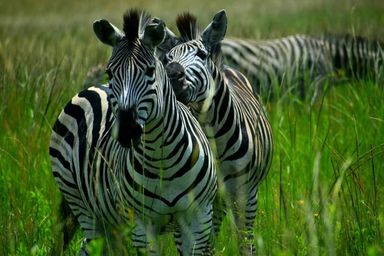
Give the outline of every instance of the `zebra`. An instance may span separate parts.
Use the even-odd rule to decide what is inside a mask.
[[[256,214],[258,193],[258,188],[268,173],[271,165],[273,153],[273,143],[271,127],[262,106],[254,95],[250,84],[244,75],[228,66],[224,66],[221,61],[220,44],[225,35],[227,26],[227,16],[223,9],[215,15],[210,23],[201,34],[197,28],[196,17],[186,13],[178,16],[176,22],[181,38],[175,38],[173,33],[167,33],[168,41],[171,45],[163,46],[164,49],[171,48],[165,55],[166,69],[176,94],[177,99],[189,106],[192,112],[198,119],[208,139],[209,139],[217,161],[219,193],[214,206],[214,233],[218,232],[226,206],[232,209],[237,227],[239,241],[246,241],[240,245],[243,254],[254,254],[253,242],[253,226]],[[171,44],[177,42],[176,46]]]
[[[63,246],[65,250],[80,224],[85,236],[81,250],[81,255],[86,255],[85,245],[92,239],[107,232],[109,226],[119,226],[122,220],[117,207],[118,201],[119,188],[115,184],[115,178],[119,176],[122,168],[118,164],[125,166],[127,149],[123,148],[118,142],[111,137],[111,129],[114,119],[112,109],[109,101],[110,89],[106,86],[94,86],[80,92],[69,101],[59,115],[52,129],[49,151],[53,176],[58,184],[64,199],[61,203],[61,217],[63,222],[62,231],[64,235],[64,242]]]
[[[270,99],[277,92],[283,94],[291,91],[298,92],[302,99],[308,94],[314,93],[315,95],[320,91],[326,81],[337,82],[343,78],[362,79],[370,78],[380,81],[382,72],[384,68],[384,44],[377,40],[370,40],[360,36],[327,34],[319,36],[297,34],[275,39],[263,40],[232,38],[222,40],[221,45],[222,55],[226,64],[246,75],[251,82],[256,95],[264,99]],[[100,68],[95,68],[88,73],[86,82],[87,86],[102,80]],[[167,48],[160,45],[157,50],[159,59],[163,61]],[[170,37],[165,45],[176,44],[174,37]]]
[[[92,105],[96,103],[91,99],[76,108],[66,107],[57,120],[52,134],[50,150],[53,172],[65,200],[84,232],[87,242],[101,235],[109,233],[109,229],[129,221],[133,214],[135,226],[132,237],[132,241],[135,247],[150,254],[159,254],[158,235],[167,231],[173,231],[178,253],[185,255],[198,255],[209,254],[213,211],[212,204],[216,195],[217,181],[213,155],[209,143],[197,121],[185,106],[177,101],[163,66],[154,54],[157,45],[161,43],[165,35],[165,23],[152,20],[146,12],[133,9],[124,14],[123,32],[106,20],[98,20],[93,23],[94,32],[99,40],[113,48],[112,55],[107,65],[106,72],[109,76],[108,89],[103,93],[102,108],[93,111]],[[105,116],[102,122],[94,116]],[[82,253],[86,254],[86,248],[81,248]],[[77,100],[72,99],[71,106]]]
[[[222,41],[221,47],[226,63],[235,67],[246,75],[252,82],[255,92],[264,98],[268,98],[273,95],[274,90],[273,86],[284,87],[282,93],[288,90],[297,88],[299,93],[302,98],[310,91],[316,94],[321,88],[327,78],[337,81],[337,78],[342,76],[357,79],[374,78],[378,78],[383,68],[384,53],[383,50],[384,44],[378,41],[371,41],[366,38],[360,36],[342,35],[332,35],[314,36],[298,34],[272,40],[259,41],[248,39],[228,39]],[[306,84],[314,83],[314,88],[307,88]]]

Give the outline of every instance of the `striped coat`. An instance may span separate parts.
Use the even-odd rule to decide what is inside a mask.
[[[149,254],[158,254],[158,235],[167,230],[174,230],[177,248],[181,254],[191,254],[198,255],[210,253],[210,236],[212,213],[212,203],[216,194],[216,174],[213,156],[207,140],[197,121],[183,104],[177,102],[171,86],[162,65],[154,56],[154,51],[157,44],[161,43],[164,33],[164,24],[153,23],[148,15],[132,9],[124,17],[124,33],[105,20],[99,20],[94,23],[94,29],[97,36],[102,42],[113,47],[112,55],[106,70],[110,76],[108,88],[96,89],[92,88],[79,94],[87,96],[79,101],[77,96],[66,106],[56,122],[51,141],[51,156],[54,175],[63,195],[65,201],[85,232],[86,241],[104,235],[117,225],[126,223],[133,214],[135,224],[132,241],[137,248],[145,248]],[[82,253],[87,254],[86,249],[82,247]]]
[[[220,61],[220,51],[216,48],[224,36],[226,28],[226,17],[225,12],[221,10],[214,18],[211,24],[200,34],[196,31],[196,20],[191,14],[185,14],[178,17],[177,24],[181,37],[172,41],[180,41],[166,54],[167,70],[178,99],[187,105],[198,119],[211,143],[218,165],[219,191],[223,192],[217,198],[215,205],[215,227],[217,232],[221,221],[222,215],[226,212],[225,205],[233,211],[241,243],[242,252],[246,254],[253,254],[253,226],[256,214],[258,187],[265,178],[271,166],[273,147],[271,128],[262,106],[255,97],[251,85],[244,75],[227,66],[223,66]]]

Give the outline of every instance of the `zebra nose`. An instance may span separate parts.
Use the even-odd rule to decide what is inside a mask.
[[[130,109],[119,109],[118,112],[117,118],[114,125],[112,133],[113,137],[124,147],[128,147],[135,146],[140,142],[140,138],[143,131],[142,126],[137,123],[137,113],[135,107]]]
[[[124,123],[131,124],[135,122],[137,117],[137,113],[135,108],[123,109],[119,108],[118,113],[118,119],[120,120],[124,120]]]
[[[170,62],[166,67],[166,71],[168,76],[171,81],[171,83],[180,83],[184,81],[185,79],[185,71],[183,67],[183,66],[176,62]]]

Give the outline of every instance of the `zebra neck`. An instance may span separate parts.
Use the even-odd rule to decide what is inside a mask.
[[[172,156],[175,146],[174,144],[176,140],[182,148],[189,143],[188,136],[183,138],[182,140],[179,140],[181,134],[186,134],[186,129],[183,115],[170,86],[166,86],[164,92],[163,99],[160,101],[162,105],[157,108],[159,115],[145,125],[140,145],[136,152],[143,156],[142,160],[149,159],[152,161],[166,159]]]
[[[213,97],[209,104],[206,112],[202,112],[199,117],[199,121],[202,125],[207,135],[210,137],[213,135],[216,136],[221,133],[222,129],[227,125],[229,119],[233,123],[237,123],[237,116],[234,110],[234,103],[232,98],[231,89],[228,85],[227,80],[224,74],[220,69],[213,65],[212,69],[211,67],[212,81],[215,89]]]

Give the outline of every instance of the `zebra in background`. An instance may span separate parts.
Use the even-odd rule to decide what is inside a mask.
[[[289,91],[297,91],[303,99],[306,94],[317,93],[328,78],[337,81],[344,77],[358,79],[372,78],[380,80],[383,72],[384,50],[383,43],[358,36],[344,35],[327,35],[321,36],[293,35],[282,38],[269,40],[235,39],[224,39],[221,43],[222,54],[225,63],[245,74],[252,83],[254,92],[266,99],[274,95],[275,88],[282,93]],[[102,76],[101,67],[90,69],[85,82],[86,86],[102,83]],[[158,50],[159,59],[163,60],[166,53],[166,47],[159,45]],[[176,44],[172,36],[169,43]],[[312,83],[312,89],[308,86]]]
[[[303,98],[308,90],[316,92],[321,86],[326,78],[334,78],[341,75],[358,79],[378,77],[384,60],[383,44],[376,41],[370,41],[366,38],[347,35],[342,36],[330,35],[319,37],[304,35],[294,35],[279,39],[262,41],[238,39],[231,39],[223,40],[221,47],[226,63],[235,67],[245,74],[251,80],[255,90],[259,95],[268,97],[272,95],[274,84],[280,87],[293,86],[294,89],[296,85],[300,94]],[[315,88],[306,88],[313,81]],[[287,90],[293,89],[292,88],[283,88]]]
[[[213,156],[206,138],[197,121],[185,106],[177,101],[162,64],[154,57],[154,51],[157,45],[162,42],[165,34],[165,25],[160,22],[153,23],[148,15],[138,10],[130,10],[124,16],[124,33],[105,20],[94,21],[95,34],[101,42],[113,47],[112,55],[107,66],[109,81],[108,93],[100,92],[102,107],[94,110],[93,106],[98,100],[88,99],[79,104],[73,99],[59,116],[52,134],[50,150],[53,172],[65,200],[83,230],[87,241],[107,233],[109,228],[128,221],[131,215],[129,211],[133,211],[135,226],[133,233],[133,244],[138,248],[145,248],[149,254],[158,254],[157,235],[171,228],[175,231],[175,239],[178,251],[184,255],[201,255],[210,253],[210,239],[213,213],[212,204],[216,194],[217,182]],[[87,254],[84,247],[82,253]]]
[[[254,255],[253,238],[253,228],[257,207],[258,189],[260,184],[265,178],[271,166],[273,151],[272,131],[262,106],[252,92],[252,87],[244,75],[229,67],[223,65],[221,61],[220,44],[225,35],[227,26],[227,17],[224,9],[215,15],[212,21],[200,35],[197,27],[196,18],[188,13],[179,15],[176,22],[181,38],[175,38],[173,33],[167,33],[169,48],[174,47],[165,56],[166,68],[176,95],[177,99],[189,106],[191,110],[198,119],[204,131],[211,143],[218,165],[218,181],[220,194],[215,202],[214,209],[215,232],[218,232],[226,206],[232,209],[237,227],[242,254]],[[178,42],[176,46],[171,43]],[[164,49],[168,47],[163,45]]]

